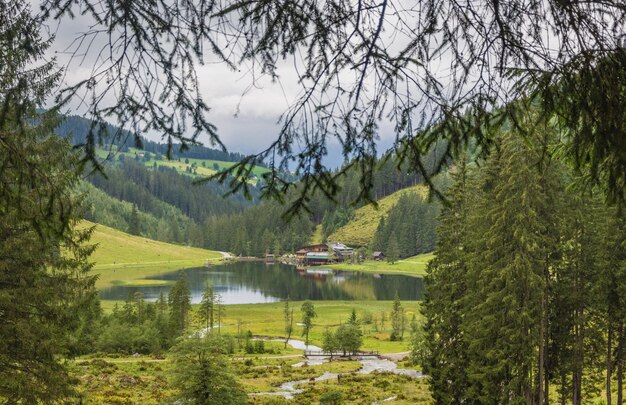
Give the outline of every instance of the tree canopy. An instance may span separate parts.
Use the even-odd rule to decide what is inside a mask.
[[[540,109],[539,123],[551,118],[559,123],[565,154],[589,183],[605,185],[609,201],[625,203],[626,160],[624,156],[626,51],[620,44],[626,18],[626,7],[622,1],[488,0],[484,2],[437,0],[413,3],[385,0],[271,1],[202,0],[191,2],[141,0],[124,4],[97,1],[47,0],[41,3],[42,21],[55,23],[78,15],[91,21],[90,29],[79,35],[68,51],[94,61],[91,74],[71,83],[56,96],[61,104],[76,98],[85,99],[94,124],[86,141],[86,158],[93,158],[93,146],[109,118],[136,133],[154,129],[168,139],[192,144],[200,133],[207,133],[212,144],[222,145],[215,128],[207,118],[211,100],[204,100],[198,85],[197,66],[218,60],[231,68],[249,70],[252,83],[260,74],[279,80],[284,66],[295,66],[300,92],[281,117],[277,137],[266,149],[215,176],[236,190],[250,187],[246,180],[254,176],[248,164],[266,160],[272,171],[266,175],[265,196],[281,197],[297,183],[280,177],[278,170],[294,163],[301,181],[299,197],[291,201],[293,210],[306,208],[310,194],[319,189],[329,197],[336,195],[338,173],[333,173],[324,163],[330,139],[338,139],[349,166],[360,169],[362,191],[356,198],[370,200],[377,140],[382,132],[394,132],[399,156],[425,175],[442,170],[451,159],[471,146],[482,156],[492,149],[494,130],[504,126],[518,126],[519,114],[532,105]],[[433,168],[426,168],[420,158],[437,144],[443,151]]]

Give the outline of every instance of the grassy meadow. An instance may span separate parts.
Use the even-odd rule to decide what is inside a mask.
[[[435,256],[431,253],[427,253],[406,258],[398,261],[392,264],[385,261],[375,261],[371,260],[365,261],[359,264],[345,263],[335,264],[331,266],[333,269],[355,271],[382,274],[396,274],[420,277],[425,276],[428,263]]]
[[[342,404],[360,404],[386,400],[387,404],[427,404],[431,403],[428,387],[425,380],[414,380],[404,376],[382,373],[363,375],[354,373],[361,367],[360,363],[353,361],[335,361],[316,366],[292,367],[301,358],[280,358],[270,359],[261,357],[245,358],[234,356],[231,361],[231,367],[247,393],[276,392],[279,385],[285,382],[310,379],[321,375],[326,372],[343,374],[342,383],[338,384],[336,379],[305,383],[300,386],[305,391],[292,400],[270,395],[249,395],[247,404],[319,404],[320,396],[331,391],[341,392]],[[171,365],[167,358],[142,357],[100,358],[82,359],[70,362],[70,374],[76,378],[79,383],[77,389],[83,404],[143,404],[147,405],[169,403],[175,391],[170,383]]]
[[[353,308],[357,311],[357,317],[361,319],[372,317],[372,323],[363,324],[364,338],[363,349],[385,353],[392,353],[408,351],[408,322],[406,327],[405,340],[398,342],[389,341],[389,336],[391,332],[391,321],[389,320],[392,307],[392,301],[313,301],[317,315],[313,320],[314,326],[310,333],[310,343],[321,347],[323,333],[327,328],[333,328],[347,321]],[[281,338],[285,336],[283,314],[284,302],[262,304],[238,304],[225,306],[225,311],[222,323],[222,331],[228,333],[237,333],[238,323],[242,330],[250,330],[254,335]],[[302,328],[297,325],[301,318],[300,307],[303,302],[290,302],[290,306],[294,311],[294,330],[291,338],[302,339]],[[414,314],[420,319],[419,308],[421,304],[417,301],[404,301],[402,304],[409,321]],[[379,326],[383,311],[386,319],[383,327]]]
[[[183,268],[201,266],[207,263],[217,263],[222,260],[222,256],[219,252],[162,242],[128,234],[103,225],[84,221],[78,226],[83,227],[96,226],[90,242],[98,246],[90,259],[94,264],[92,272],[99,275],[96,285],[97,288],[105,288],[120,284],[133,285],[154,285],[164,282],[159,280],[150,280],[146,278]]]

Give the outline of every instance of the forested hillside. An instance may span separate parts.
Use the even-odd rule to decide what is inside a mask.
[[[87,183],[82,185],[86,203],[85,218],[133,234],[169,242],[189,244],[194,246],[231,251],[237,254],[259,256],[268,252],[279,253],[292,252],[309,241],[316,225],[320,225],[323,241],[333,234],[331,239],[383,251],[398,241],[399,254],[404,257],[432,250],[435,241],[434,232],[436,209],[422,200],[424,196],[406,199],[397,208],[391,209],[399,200],[393,194],[423,183],[423,177],[410,169],[407,163],[400,162],[391,151],[378,161],[378,170],[373,179],[372,197],[381,202],[379,211],[372,206],[360,207],[353,204],[362,190],[357,169],[348,169],[339,179],[339,190],[332,201],[321,193],[313,195],[309,204],[310,211],[289,220],[284,218],[286,206],[272,201],[258,201],[259,190],[263,187],[262,174],[268,170],[262,167],[255,169],[258,176],[255,183],[251,184],[251,200],[246,199],[239,193],[225,197],[228,185],[212,182],[200,185],[193,182],[223,169],[244,156],[201,147],[180,151],[174,144],[171,161],[167,159],[168,145],[141,139],[140,145],[131,144],[132,135],[107,124],[104,130],[110,134],[121,134],[118,141],[107,143],[95,152],[103,161],[103,172],[96,171],[86,178]],[[85,144],[91,121],[75,116],[68,116],[56,130],[59,135],[70,136],[74,144]],[[388,215],[393,219],[402,217],[406,224],[392,232],[380,220]],[[356,219],[372,222],[364,232],[357,223],[356,232],[344,232],[355,225],[344,227]],[[437,159],[436,153],[432,153],[424,158],[425,167],[431,167]],[[419,243],[408,243],[417,235],[424,235]],[[286,199],[298,196],[295,190]],[[377,228],[381,228],[375,241],[374,235]]]
[[[126,152],[131,147],[136,147],[155,154],[166,155],[168,151],[169,147],[167,143],[160,143],[151,141],[143,137],[139,137],[139,142],[137,143],[134,136],[131,132],[121,129],[113,125],[105,124],[102,129],[104,133],[108,134],[108,139],[102,139],[104,145],[104,149],[108,150],[112,146]],[[232,162],[239,162],[244,156],[238,153],[219,150],[197,145],[191,146],[185,150],[181,150],[178,144],[173,144],[170,151],[172,159],[185,158],[205,159]],[[64,118],[55,131],[59,136],[70,137],[72,144],[78,145],[86,144],[89,131],[92,125],[92,121],[82,117],[72,115],[64,116]],[[117,133],[120,136],[114,137]]]

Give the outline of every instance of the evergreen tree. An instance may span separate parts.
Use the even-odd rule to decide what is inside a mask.
[[[395,235],[395,233],[392,233],[389,239],[389,241],[386,252],[386,259],[389,263],[394,264],[399,258],[400,254],[400,250],[397,239]]]
[[[231,370],[230,362],[226,356],[225,342],[220,338],[212,337],[194,338],[182,339],[171,349],[172,369],[171,377],[172,385],[177,391],[177,398],[181,403],[203,405],[213,404],[238,405],[246,402],[246,394]]]
[[[453,173],[454,183],[447,195],[450,204],[444,207],[439,220],[438,243],[433,260],[429,262],[425,279],[425,293],[422,312],[426,320],[424,325],[425,355],[422,362],[423,371],[428,375],[432,396],[436,404],[459,404],[465,401],[468,386],[467,369],[467,343],[462,331],[462,321],[465,311],[463,298],[471,292],[467,290],[468,218],[471,208],[467,168],[462,160]]]
[[[322,342],[322,348],[324,352],[330,354],[331,361],[334,353],[338,348],[338,343],[336,337],[336,335],[331,332],[329,328],[326,328],[323,335]]]
[[[356,312],[356,308],[352,308],[351,314],[349,318],[347,323],[354,325],[358,325],[359,323]]]
[[[403,336],[404,312],[404,308],[403,308],[397,292],[394,298],[392,310],[391,314],[392,332],[390,336],[390,341],[398,341],[402,340]]]
[[[181,272],[179,277],[168,293],[168,301],[170,312],[170,323],[174,335],[179,337],[189,324],[189,312],[191,308],[191,294],[185,273]]]
[[[212,333],[214,324],[215,302],[216,297],[214,292],[213,285],[209,282],[207,282],[204,289],[201,302],[199,308],[202,320],[205,324],[205,328],[208,333]]]
[[[357,353],[362,345],[362,331],[358,325],[350,323],[339,325],[335,333],[335,341],[338,349],[342,351],[344,356],[348,354],[352,355]]]
[[[133,235],[139,235],[141,234],[140,227],[140,221],[137,206],[138,205],[134,204],[133,205],[128,222],[129,226],[128,227],[128,233],[129,233]]]
[[[40,20],[32,17],[28,2],[4,1],[0,4],[0,387],[0,402],[33,404],[68,402],[73,391],[70,378],[61,357],[79,349],[73,342],[94,307],[97,297],[93,288],[94,278],[86,276],[90,266],[86,261],[93,248],[85,246],[92,230],[78,230],[76,226],[80,218],[81,210],[76,188],[82,173],[79,157],[72,150],[68,142],[53,135],[53,129],[58,123],[55,109],[39,115],[36,108],[42,105],[61,76],[53,62],[46,62],[44,58],[49,42],[42,39],[39,30]]]

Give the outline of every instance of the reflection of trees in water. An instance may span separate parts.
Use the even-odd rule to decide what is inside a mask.
[[[392,300],[397,292],[402,300],[412,300],[421,299],[423,295],[422,279],[397,275],[384,275],[376,276],[372,274],[352,272],[333,272],[327,276],[298,274],[295,267],[278,263],[270,265],[259,262],[236,262],[207,269],[203,268],[185,269],[193,295],[200,294],[207,280],[211,281],[218,293],[242,286],[283,300],[288,297],[292,300],[341,300],[364,299]],[[167,292],[170,286],[137,287],[125,287],[119,286],[102,293],[102,298],[125,300],[130,292],[139,290],[149,297],[155,297],[162,291]],[[176,280],[179,272],[172,272],[159,277],[157,279]]]

